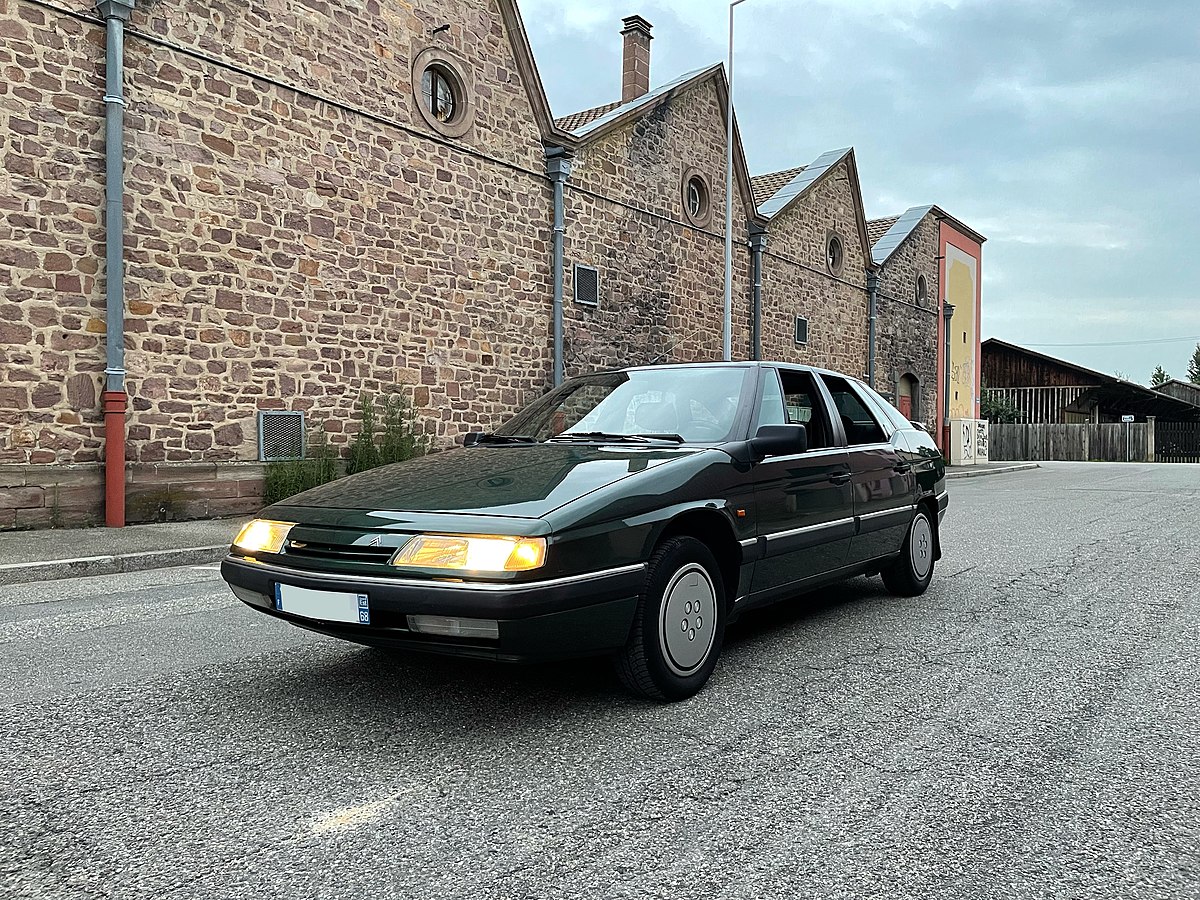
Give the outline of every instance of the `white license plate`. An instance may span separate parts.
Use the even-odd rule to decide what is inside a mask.
[[[370,625],[370,612],[367,594],[319,591],[276,583],[275,588],[275,606],[277,610],[304,617],[329,621]]]

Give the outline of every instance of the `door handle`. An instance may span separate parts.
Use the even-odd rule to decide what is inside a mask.
[[[848,473],[836,473],[828,476],[828,480],[835,485],[843,485],[848,483],[851,479],[851,475]]]

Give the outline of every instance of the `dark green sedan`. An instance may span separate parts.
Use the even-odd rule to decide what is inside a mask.
[[[890,591],[906,596],[924,592],[940,555],[939,524],[947,505],[943,459],[930,437],[864,384],[845,375],[799,366],[758,362],[645,367],[575,378],[541,398],[495,432],[470,434],[465,447],[366,472],[313,489],[269,508],[241,531],[221,569],[236,596],[257,610],[311,630],[364,644],[516,661],[610,654],[623,682],[633,693],[660,700],[678,700],[699,691],[715,668],[727,625],[747,610],[853,576],[880,574]]]

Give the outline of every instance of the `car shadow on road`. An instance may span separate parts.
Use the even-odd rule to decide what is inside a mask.
[[[230,686],[228,701],[247,715],[262,715],[262,727],[302,726],[319,730],[352,722],[359,731],[406,729],[445,734],[458,733],[466,722],[476,729],[497,727],[520,732],[534,732],[575,719],[592,721],[640,710],[651,719],[672,717],[668,707],[633,698],[621,687],[607,657],[521,665],[361,647],[326,638],[319,638],[276,655],[267,671],[244,683]],[[782,643],[813,641],[812,629],[853,628],[857,609],[877,601],[887,593],[877,581],[858,579],[748,613],[728,630],[722,658],[727,662],[749,657]],[[701,693],[692,703],[704,703],[707,691]]]

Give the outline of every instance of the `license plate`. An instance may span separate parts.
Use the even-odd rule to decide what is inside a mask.
[[[368,625],[370,624],[370,612],[367,594],[319,591],[276,583],[275,588],[275,606],[277,610],[311,619]]]

